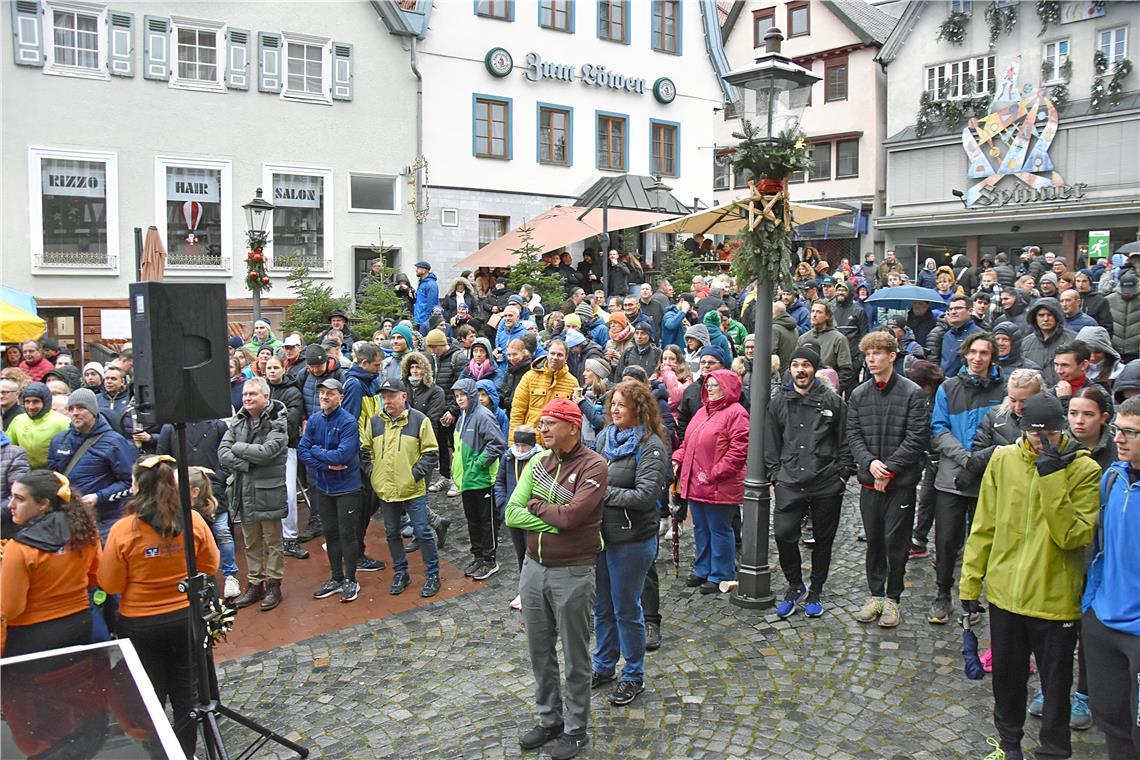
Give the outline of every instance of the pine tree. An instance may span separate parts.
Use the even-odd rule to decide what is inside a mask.
[[[545,273],[545,267],[539,256],[541,249],[533,243],[533,228],[520,226],[519,230],[523,246],[510,250],[520,258],[510,269],[508,281],[511,291],[517,293],[524,284],[529,284],[540,297],[546,313],[556,309],[563,300],[564,288],[563,278]]]
[[[335,309],[347,310],[349,306],[349,296],[334,297],[331,287],[319,284],[310,278],[308,268],[302,267],[293,270],[287,277],[290,289],[295,293],[297,300],[287,308],[283,327],[286,334],[296,332],[301,334],[306,344],[315,342],[318,335],[328,327],[328,313]]]
[[[688,290],[693,277],[702,273],[697,259],[682,243],[677,243],[665,256],[662,266],[662,276],[670,282],[679,293]]]
[[[393,286],[396,274],[396,270],[385,265],[381,269],[381,282],[373,283],[367,286],[359,295],[353,317],[360,321],[354,329],[362,339],[369,339],[380,326],[385,318],[391,318],[397,321],[410,317],[406,301],[396,293]],[[372,248],[379,260],[384,260],[384,254],[390,249]]]

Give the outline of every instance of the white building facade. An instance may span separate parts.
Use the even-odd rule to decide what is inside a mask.
[[[337,293],[353,292],[377,242],[394,248],[393,264],[405,266],[416,260],[416,223],[409,203],[408,167],[415,162],[415,82],[406,45],[391,34],[369,2],[277,3],[271,1],[103,3],[84,0],[16,0],[3,9],[4,36],[15,43],[2,68],[4,130],[2,139],[4,226],[1,236],[4,284],[34,294],[51,332],[73,348],[85,341],[122,338],[128,284],[136,279],[135,229],[156,226],[168,253],[166,279],[225,283],[233,319],[249,318],[244,205],[259,187],[276,207],[267,255],[274,288],[263,296],[265,315],[278,324],[290,296],[284,277],[295,266],[306,266]]]
[[[485,244],[557,204],[571,204],[601,177],[659,175],[683,205],[712,204],[712,110],[723,105],[722,91],[711,57],[721,52],[713,0],[533,0],[481,0],[473,3],[438,3],[431,11],[416,59],[423,78],[423,151],[428,160],[428,217],[424,225],[423,254],[444,281],[457,273],[455,264]]]

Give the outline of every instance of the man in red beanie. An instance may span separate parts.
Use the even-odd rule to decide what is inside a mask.
[[[601,547],[602,504],[607,485],[608,467],[602,456],[580,444],[582,413],[572,401],[557,397],[543,406],[537,426],[548,449],[532,458],[521,475],[506,510],[506,524],[526,531],[526,554],[519,581],[522,611],[535,680],[539,722],[518,739],[523,750],[533,750],[549,743],[546,749],[554,760],[569,760],[588,744],[587,730],[592,682],[589,621],[595,595],[595,555]],[[565,688],[561,688],[555,638],[561,637],[565,666]]]

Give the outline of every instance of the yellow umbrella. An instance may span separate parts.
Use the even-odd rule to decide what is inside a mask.
[[[45,331],[46,323],[43,319],[6,302],[0,301],[0,340],[4,343],[12,343],[38,339]]]
[[[679,233],[684,232],[696,234],[731,235],[739,233],[747,224],[747,208],[750,198],[741,198],[724,205],[693,213],[651,228],[646,232],[657,233]],[[794,227],[845,213],[846,209],[792,202],[791,207]]]

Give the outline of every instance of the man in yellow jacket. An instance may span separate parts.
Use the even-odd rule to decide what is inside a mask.
[[[552,340],[547,346],[547,356],[537,358],[518,383],[511,404],[508,444],[513,445],[515,429],[522,424],[537,425],[543,407],[554,398],[571,398],[578,388],[578,382],[567,367],[569,349],[563,340]],[[544,446],[540,433],[538,443]]]
[[[983,579],[988,602],[993,663],[994,722],[1000,745],[986,760],[1020,760],[1031,653],[1035,658],[1045,699],[1036,758],[1066,758],[1071,756],[1070,703],[1074,653],[1081,615],[1080,600],[1084,576],[1084,548],[1092,540],[1099,504],[1100,468],[1081,445],[1064,432],[1063,406],[1055,396],[1043,394],[1029,398],[1022,404],[1021,440],[996,450],[983,476],[972,528],[966,544],[959,592],[966,615],[979,613]]]

